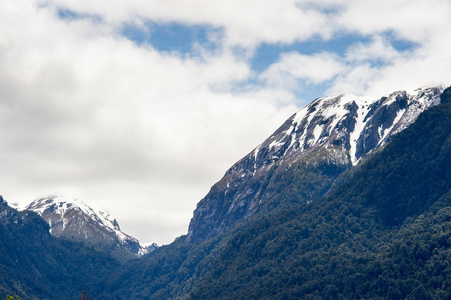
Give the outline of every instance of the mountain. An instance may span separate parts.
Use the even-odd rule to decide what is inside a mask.
[[[65,238],[74,241],[81,242],[85,244],[108,252],[120,249],[124,249],[136,255],[141,256],[146,255],[155,250],[158,246],[153,244],[142,246],[137,239],[122,232],[116,219],[111,218],[107,213],[93,209],[78,199],[61,196],[49,196],[35,200],[23,208],[26,210],[33,211],[40,215],[50,226],[50,232],[53,236]]]
[[[244,221],[238,222],[234,228],[220,232],[200,242],[186,242],[186,236],[182,236],[173,243],[159,249],[141,261],[133,261],[123,267],[108,278],[105,291],[99,298],[174,299],[449,299],[451,295],[451,268],[449,264],[451,257],[451,151],[451,88],[439,94],[441,104],[422,112],[413,123],[378,150],[373,152],[354,166],[350,164],[333,182],[333,189],[329,188],[327,194],[312,201],[300,201],[311,184],[321,185],[321,179],[334,179],[328,176],[334,172],[332,164],[328,164],[323,151],[306,155],[307,159],[272,174],[272,183],[260,183],[274,186],[265,199],[271,205],[272,211],[261,210]],[[293,203],[286,205],[287,198],[293,197]],[[325,162],[315,165],[320,158]],[[257,184],[256,179],[247,183]]]
[[[404,114],[385,124],[379,132],[398,130],[396,126],[408,111],[413,111],[411,124],[386,140],[379,139],[379,146],[359,157],[350,155],[357,152],[357,143],[346,148],[346,143],[334,144],[335,138],[326,139],[313,150],[286,164],[292,156],[282,156],[264,169],[265,164],[254,172],[252,163],[241,175],[251,172],[252,177],[247,181],[248,189],[260,189],[264,197],[244,219],[232,219],[239,215],[226,201],[224,207],[231,215],[216,215],[235,222],[234,228],[205,228],[187,241],[187,236],[181,236],[169,245],[161,247],[143,258],[119,262],[109,255],[82,244],[52,236],[47,223],[32,211],[16,211],[0,198],[0,299],[12,294],[27,299],[76,299],[79,291],[86,287],[93,299],[451,299],[451,293],[451,159],[451,87],[447,89],[424,89],[405,94],[408,99],[427,99],[424,104],[406,104]],[[402,103],[401,91],[380,100],[381,115],[393,115],[382,103],[391,98],[393,103]],[[208,194],[224,195],[219,181]],[[256,153],[258,158],[267,147],[264,142]],[[342,136],[348,137],[353,127],[349,125]],[[423,110],[418,116],[410,105]],[[349,113],[343,113],[341,119],[346,120]],[[372,118],[376,128],[382,126]],[[219,203],[211,201],[210,209]],[[324,113],[318,105],[315,111]],[[370,127],[367,122],[361,131]]]
[[[0,299],[5,299],[9,296],[16,296],[21,299],[77,299],[80,292],[86,288],[93,294],[99,294],[103,289],[103,283],[106,275],[120,266],[119,262],[105,254],[79,243],[53,237],[49,232],[49,225],[33,211],[18,211],[10,206],[0,195]]]
[[[311,203],[301,203],[297,206],[268,215],[262,215],[231,233],[226,239],[226,244],[211,263],[212,268],[203,278],[199,285],[190,292],[189,299],[401,299],[451,299],[451,198],[451,88],[447,88],[441,96],[441,104],[422,113],[413,124],[393,138],[388,145],[354,168],[345,181],[330,194]]]
[[[440,103],[441,87],[417,89],[411,92],[399,91],[380,98],[361,97],[350,95],[331,96],[317,99],[292,116],[266,140],[228,170],[223,178],[211,188],[210,192],[198,204],[190,223],[186,242],[199,243],[232,228],[237,224],[255,215],[259,212],[288,207],[303,202],[311,202],[327,193],[341,173],[365,159],[377,149],[385,146],[397,134],[413,123],[421,112]],[[282,182],[289,177],[290,183]],[[287,177],[287,172],[293,175]]]

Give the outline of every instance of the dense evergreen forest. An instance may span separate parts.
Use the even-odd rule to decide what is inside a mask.
[[[357,166],[341,173],[332,190],[325,196],[310,203],[295,204],[297,192],[306,182],[295,183],[307,173],[297,174],[294,169],[279,176],[271,211],[265,211],[242,223],[233,229],[201,244],[187,244],[183,235],[170,245],[162,247],[145,258],[133,260],[122,264],[109,257],[81,245],[54,238],[49,235],[47,225],[34,214],[16,211],[3,205],[0,211],[0,297],[19,296],[23,299],[75,299],[85,287],[94,299],[296,299],[451,299],[451,88],[443,92],[441,104],[422,113],[415,123],[395,137],[392,142]],[[279,205],[287,197],[289,204]]]
[[[422,114],[412,126],[400,134],[384,149],[352,171],[348,180],[330,195],[307,205],[302,205],[259,220],[245,227],[231,238],[199,286],[191,294],[191,299],[247,298],[252,299],[296,298],[347,299],[374,298],[405,299],[449,299],[451,295],[451,267],[450,263],[451,221],[451,89],[444,91],[441,105]]]
[[[0,299],[5,299],[11,295],[20,296],[21,300],[36,299],[77,299],[79,292],[85,288],[89,289],[92,294],[99,293],[102,289],[101,283],[105,275],[119,265],[114,259],[83,245],[52,237],[49,233],[49,228],[46,222],[33,212],[19,212],[7,206],[4,202],[0,200]]]

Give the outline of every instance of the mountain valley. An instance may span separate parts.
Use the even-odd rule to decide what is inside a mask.
[[[223,177],[198,204],[186,235],[179,237],[170,245],[148,249],[148,255],[140,256],[145,250],[136,239],[123,233],[115,220],[103,213],[93,210],[76,200],[55,196],[37,199],[22,211],[15,210],[0,198],[1,249],[4,254],[0,263],[0,297],[14,295],[26,299],[77,299],[78,293],[85,288],[94,299],[410,299],[448,299],[451,295],[451,103],[451,88],[431,87],[408,92],[399,91],[377,99],[344,95],[317,99],[290,118],[271,136],[228,170]],[[110,249],[125,251],[131,256],[126,256]]]

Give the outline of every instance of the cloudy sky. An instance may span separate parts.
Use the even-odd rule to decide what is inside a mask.
[[[186,232],[196,203],[201,200],[231,165],[249,152],[273,132],[285,119],[317,97],[333,94],[350,93],[380,96],[396,90],[451,83],[451,2],[446,0],[156,0],[1,0],[0,9],[0,192],[8,202],[23,204],[49,194],[71,195],[96,208],[107,211],[118,220],[123,230],[144,242],[169,243]]]

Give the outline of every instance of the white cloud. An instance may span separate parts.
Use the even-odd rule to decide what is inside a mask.
[[[297,40],[305,40],[315,35],[327,37],[333,32],[327,21],[328,16],[302,3],[311,1],[301,1],[291,0],[287,1],[267,0],[263,1],[255,0],[231,0],[227,1],[213,0],[181,0],[177,1],[155,0],[150,1],[132,0],[118,0],[112,6],[110,1],[101,0],[95,1],[45,0],[46,5],[53,5],[82,13],[97,15],[103,18],[106,22],[116,24],[127,22],[133,22],[137,24],[136,18],[143,20],[147,19],[160,23],[176,22],[191,25],[207,24],[213,27],[224,29],[224,44],[228,46],[254,47],[261,42],[274,43],[290,43]]]
[[[371,43],[366,44],[359,42],[352,45],[348,48],[346,55],[346,59],[349,61],[377,61],[379,60],[386,63],[389,63],[401,57],[401,55],[390,43],[389,39],[379,36],[374,36]]]
[[[318,84],[331,79],[345,70],[345,67],[342,63],[337,55],[330,53],[324,52],[311,55],[303,55],[297,52],[283,53],[278,61],[270,66],[265,72],[261,74],[260,78],[272,86],[283,87],[294,89],[299,86],[299,80],[305,80],[307,83]]]
[[[337,18],[339,27],[358,32],[365,35],[392,31],[400,38],[416,42],[423,42],[428,40],[439,28],[443,28],[450,25],[450,19],[451,3],[446,0],[433,0],[429,1],[417,0],[397,0],[365,1],[357,0],[345,1],[337,1],[346,7],[343,13]]]
[[[196,203],[223,174],[228,167],[256,145],[295,110],[291,94],[258,87],[244,93],[234,94],[228,91],[233,82],[245,81],[250,75],[249,66],[227,50],[198,58],[160,53],[149,47],[140,47],[117,35],[114,27],[86,19],[59,20],[53,8],[34,6],[29,1],[3,1],[0,8],[0,28],[7,28],[0,37],[0,135],[2,139],[0,154],[2,193],[11,202],[28,202],[41,195],[57,192],[73,194],[88,203],[107,209],[122,223],[125,231],[135,220],[143,224],[149,217],[149,224],[161,223],[161,217],[150,220],[152,215],[165,216],[165,225],[172,217],[175,225],[166,232],[157,232],[151,228],[142,228],[132,233],[144,241],[169,242],[178,235],[185,233]]]
[[[124,230],[147,242],[167,243],[185,232],[196,204],[231,165],[263,140],[296,110],[294,93],[301,87],[323,85],[330,88],[324,93],[384,93],[393,89],[407,88],[442,82],[451,78],[449,33],[451,16],[448,1],[383,1],[256,1],[192,1],[142,0],[112,1],[59,0],[51,1],[3,0],[0,4],[0,153],[2,194],[10,202],[27,202],[46,193],[69,193],[101,209],[106,209],[119,220]],[[198,47],[198,56],[159,52],[151,45],[138,46],[119,34],[125,22],[137,24],[148,19],[157,22],[193,24],[222,29],[217,41],[217,50],[210,52]],[[333,53],[333,49],[308,55],[299,50],[284,54],[262,74],[255,74],[248,61],[259,43],[287,44],[310,39],[335,39],[350,33],[367,37],[371,42],[347,45],[344,55]],[[64,8],[99,18],[59,19],[57,8]],[[418,45],[406,52],[396,50],[389,38],[401,38]],[[260,78],[253,86],[247,83]],[[236,51],[236,46],[247,51]]]
[[[396,51],[388,41],[375,36],[373,40],[367,44],[358,43],[349,47],[345,57],[348,62],[348,71],[339,75],[326,93],[349,93],[373,95],[380,95],[393,90],[412,89],[424,86],[441,85],[447,86],[451,84],[451,70],[448,66],[451,61],[451,54],[448,50],[451,44],[447,36],[448,29],[451,29],[451,25],[443,28],[438,28],[434,34],[428,37],[428,41],[417,45],[412,49],[405,51]]]
[[[374,68],[368,63],[362,63],[349,69],[349,71],[337,77],[334,81],[331,88],[328,89],[326,93],[331,95],[348,94],[364,95],[368,95],[368,91],[369,87],[372,83],[380,74],[379,70]],[[382,91],[388,91],[391,89],[385,89]],[[375,96],[381,96],[376,93]]]

